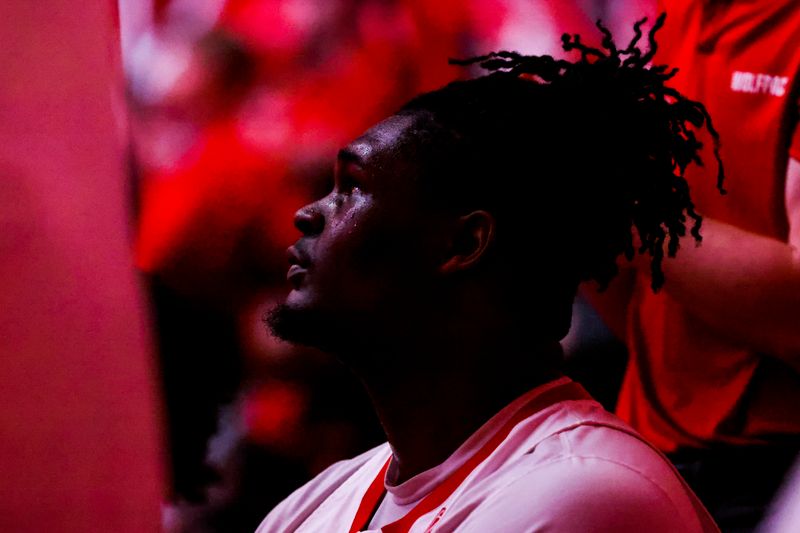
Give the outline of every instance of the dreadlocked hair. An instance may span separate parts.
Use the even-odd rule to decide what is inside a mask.
[[[678,70],[664,65],[649,66],[658,47],[654,36],[666,18],[662,13],[648,34],[648,51],[639,49],[645,18],[634,23],[634,37],[625,49],[617,48],[608,29],[598,20],[597,26],[603,36],[601,49],[585,45],[578,34],[562,36],[563,50],[578,52],[579,58],[573,62],[546,56],[532,56],[503,51],[450,63],[463,66],[477,64],[490,74],[470,80],[458,81],[409,101],[398,113],[417,117],[410,133],[418,140],[415,154],[425,162],[420,180],[433,200],[456,209],[485,208],[497,218],[496,246],[502,248],[503,241],[519,250],[526,242],[538,246],[529,248],[541,273],[567,274],[577,281],[596,280],[603,289],[618,272],[617,259],[622,253],[631,261],[635,253],[649,254],[654,292],[664,284],[663,255],[674,256],[687,229],[699,244],[702,219],[695,210],[684,174],[689,163],[701,165],[699,132],[704,126],[711,135],[718,171],[716,187],[724,194],[724,171],[719,155],[719,137],[704,106],[666,85]],[[536,258],[537,248],[549,251],[546,257]]]

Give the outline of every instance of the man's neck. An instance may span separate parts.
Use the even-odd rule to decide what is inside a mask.
[[[560,349],[557,343],[522,351],[495,344],[482,354],[466,354],[462,357],[442,357],[441,352],[421,357],[418,352],[413,360],[444,361],[450,364],[394,370],[391,375],[361,376],[393,450],[398,476],[397,481],[402,482],[441,463],[495,414],[515,399],[534,387],[557,378],[560,374],[549,364],[545,367],[542,362],[551,360]]]

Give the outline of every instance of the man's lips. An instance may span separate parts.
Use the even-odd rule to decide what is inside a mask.
[[[310,264],[308,257],[297,245],[290,246],[287,250],[287,255],[289,264],[294,265],[298,265],[306,267]]]
[[[302,281],[302,278],[306,275],[307,271],[305,268],[297,264],[294,264],[288,269],[286,279],[297,289]]]
[[[288,260],[291,266],[290,266],[287,272],[287,279],[295,288],[299,288],[299,286],[307,272],[307,268],[310,262],[305,254],[296,246],[292,246],[287,250]]]

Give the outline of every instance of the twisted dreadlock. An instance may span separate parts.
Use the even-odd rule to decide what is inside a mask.
[[[463,66],[477,64],[490,74],[471,80],[454,82],[439,90],[416,97],[399,111],[419,117],[412,134],[421,141],[416,151],[425,160],[423,182],[434,199],[456,208],[477,207],[493,209],[498,221],[498,240],[535,242],[556,253],[538,262],[552,264],[552,272],[568,273],[577,280],[595,279],[603,289],[617,272],[616,258],[623,253],[630,261],[636,252],[651,255],[652,289],[657,291],[665,281],[662,266],[665,244],[668,256],[675,256],[691,217],[691,235],[699,244],[702,219],[695,210],[684,174],[689,163],[702,164],[697,130],[705,126],[712,138],[718,167],[717,188],[723,193],[724,170],[719,155],[719,138],[705,107],[666,85],[678,70],[662,65],[648,67],[657,49],[655,35],[666,19],[662,13],[648,34],[649,46],[645,53],[639,47],[645,18],[634,23],[634,37],[625,49],[617,49],[609,30],[600,21],[596,24],[603,36],[601,49],[585,45],[577,34],[562,36],[563,50],[581,53],[575,62],[503,51],[450,63]],[[497,186],[487,187],[488,178]]]

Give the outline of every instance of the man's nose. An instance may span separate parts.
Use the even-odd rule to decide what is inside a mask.
[[[294,220],[295,227],[307,236],[312,236],[321,233],[324,226],[324,218],[318,207],[316,202],[307,205],[298,210],[295,215]]]

